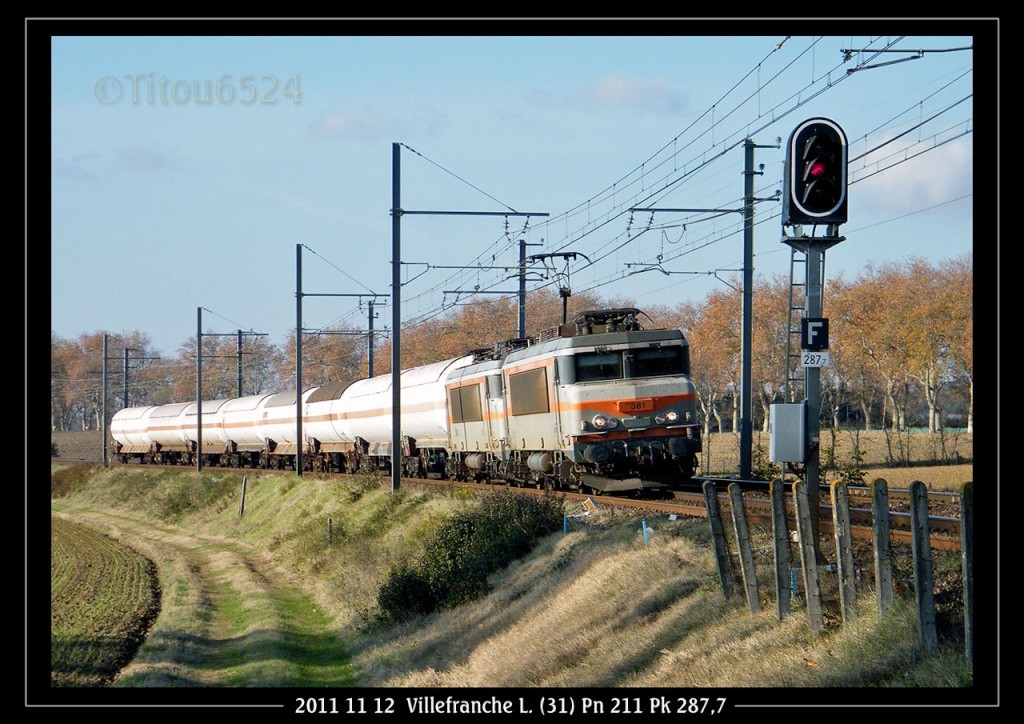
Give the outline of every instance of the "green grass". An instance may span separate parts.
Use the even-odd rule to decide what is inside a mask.
[[[163,686],[351,686],[354,682],[343,643],[329,615],[285,574],[246,545],[216,536],[194,535],[175,525],[157,524],[133,515],[91,508],[77,510],[78,517],[95,526],[108,526],[138,540],[149,549],[160,570],[166,592],[164,610],[134,660],[113,683],[118,686],[142,687]]]

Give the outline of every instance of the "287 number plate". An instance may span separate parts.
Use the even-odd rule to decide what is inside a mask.
[[[830,366],[830,358],[828,352],[820,352],[804,351],[802,354],[802,358],[801,367],[826,367]]]

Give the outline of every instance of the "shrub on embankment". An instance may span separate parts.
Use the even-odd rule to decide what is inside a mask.
[[[421,559],[412,563],[403,562],[392,569],[377,596],[382,621],[404,621],[411,617],[472,600],[490,591],[489,576],[530,551],[539,538],[560,528],[563,520],[563,499],[551,496],[540,498],[501,491],[484,496],[476,508],[457,513],[443,521],[427,544]]]

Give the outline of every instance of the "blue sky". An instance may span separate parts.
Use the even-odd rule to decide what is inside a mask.
[[[548,218],[499,217],[403,216],[403,324],[413,325],[472,298],[445,290],[515,290],[502,270],[450,270],[425,266],[515,265],[515,241],[525,235],[532,253],[576,252],[586,257],[569,266],[571,288],[634,298],[639,306],[701,299],[743,264],[739,214],[629,214],[631,205],[736,209],[743,193],[743,138],[759,143],[755,195],[769,198],[781,185],[785,149],[772,147],[805,119],[823,115],[841,124],[850,140],[849,222],[841,228],[847,239],[826,253],[827,275],[855,276],[869,262],[902,261],[917,255],[936,261],[962,256],[973,248],[974,52],[970,35],[890,35],[883,21],[874,35],[811,35],[812,27],[765,23],[765,34],[720,34],[700,35],[701,23],[664,22],[661,36],[541,34],[570,27],[539,25],[537,35],[441,36],[430,22],[397,27],[325,22],[323,36],[286,37],[287,24],[271,23],[260,37],[217,37],[209,23],[196,28],[203,37],[53,37],[50,52],[51,331],[68,339],[83,333],[144,331],[167,356],[195,333],[197,307],[204,307],[204,331],[254,330],[281,344],[295,326],[296,244],[303,244],[303,291],[313,294],[391,293],[391,144],[403,143],[401,185],[404,209],[547,212]],[[780,203],[765,200],[756,206],[755,275],[789,274],[789,247],[781,243]],[[363,328],[367,317],[354,298],[308,298],[304,301],[304,326],[310,330],[340,324]],[[621,23],[595,26],[612,34],[631,30]],[[390,311],[385,307],[376,326],[391,326]],[[938,25],[963,33],[964,22]],[[664,271],[634,272],[659,263]]]

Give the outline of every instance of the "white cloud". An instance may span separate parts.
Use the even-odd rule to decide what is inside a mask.
[[[161,172],[170,165],[170,154],[155,143],[143,145],[138,144],[114,148],[108,151],[77,154],[70,158],[51,158],[51,167],[54,175],[67,179],[84,180],[126,173],[132,174]]]
[[[665,76],[638,76],[617,72],[604,75],[581,93],[581,101],[594,108],[605,108],[677,114],[685,108],[687,97],[685,93],[672,87],[670,80]]]
[[[51,169],[54,176],[67,179],[80,180],[88,180],[94,178],[95,174],[76,158],[71,160],[56,158],[51,159]]]
[[[143,145],[135,145],[118,148],[113,151],[114,165],[119,170],[133,172],[142,172],[147,173],[161,170],[167,165],[168,155],[157,148],[155,144]]]
[[[876,165],[870,157],[866,158],[867,164],[856,160],[851,167],[851,180],[855,181],[859,176],[866,179],[855,187],[860,197],[859,203],[878,212],[891,213],[910,213],[969,194],[973,189],[973,147],[968,135],[922,153],[925,148],[917,145],[908,148],[907,155],[921,154],[904,162],[899,154],[892,156],[894,143],[876,153],[877,157],[890,156],[885,159],[879,158]],[[879,169],[885,169],[875,175],[867,176]]]
[[[311,133],[318,139],[355,138],[364,139],[369,139],[381,136],[388,130],[387,124],[377,111],[369,109],[354,113],[328,112],[310,126]]]

